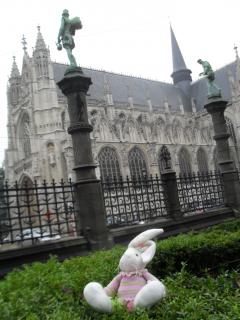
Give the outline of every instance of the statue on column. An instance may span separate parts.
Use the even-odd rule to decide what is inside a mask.
[[[209,62],[199,59],[197,62],[202,65],[204,71],[203,72],[199,74],[199,76],[203,76],[202,75],[207,77],[207,83],[208,95],[208,99],[214,98],[221,97],[221,90],[215,83],[215,75]]]
[[[69,13],[67,9],[64,9],[62,15],[61,24],[58,35],[57,44],[57,48],[58,50],[62,50],[62,46],[67,52],[68,58],[70,63],[70,67],[68,67],[67,72],[72,71],[79,68],[77,65],[76,60],[73,54],[72,53],[73,48],[74,49],[75,45],[73,37],[75,35],[75,31],[82,28],[82,25],[79,17],[76,17],[72,19],[69,18]]]

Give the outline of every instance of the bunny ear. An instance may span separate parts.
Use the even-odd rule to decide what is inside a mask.
[[[164,230],[162,229],[150,229],[143,232],[137,236],[129,243],[128,247],[132,247],[141,249],[141,248],[145,247],[147,241],[151,239],[164,232]]]
[[[147,249],[146,248],[142,254],[141,254],[144,265],[148,264],[151,261],[155,254],[156,250],[156,246],[155,242],[150,240],[151,241],[147,241],[146,245]]]

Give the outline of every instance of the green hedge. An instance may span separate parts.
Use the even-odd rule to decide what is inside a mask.
[[[24,271],[10,273],[6,280],[0,282],[0,320],[7,320],[92,320],[96,319],[103,320],[109,319],[122,320],[146,320],[150,319],[175,320],[179,319],[190,320],[200,320],[204,319],[215,320],[235,320],[240,319],[240,292],[237,282],[240,275],[236,272],[225,272],[215,278],[208,276],[202,278],[190,274],[183,268],[180,272],[165,278],[163,281],[167,288],[167,297],[160,303],[149,310],[138,311],[130,314],[123,308],[119,308],[113,315],[104,315],[94,312],[85,302],[82,297],[83,288],[88,281],[96,280],[105,285],[111,280],[118,260],[119,250],[111,252],[115,257],[111,257],[103,251],[88,258],[76,258],[60,263],[54,258],[44,264],[39,263],[26,267]]]
[[[214,278],[208,275],[198,277],[188,272],[189,265],[184,265],[185,258],[179,258],[181,266],[180,272],[176,272],[162,279],[167,288],[168,293],[166,298],[158,305],[148,310],[139,311],[129,314],[124,308],[120,308],[112,315],[102,315],[93,311],[83,300],[82,293],[84,286],[91,281],[97,281],[105,285],[118,273],[117,266],[125,247],[117,246],[110,250],[97,252],[89,256],[69,259],[60,264],[55,257],[51,259],[46,263],[35,263],[31,266],[26,266],[23,271],[13,271],[4,280],[0,281],[0,320],[89,320],[98,319],[102,320],[111,319],[119,320],[134,319],[142,320],[155,319],[174,320],[178,319],[193,320],[207,319],[212,320],[234,320],[240,319],[240,304],[239,275],[238,271],[223,272]],[[216,235],[226,234],[230,239],[234,239],[239,227],[239,221],[219,226],[200,234],[189,235],[189,241],[185,240],[186,245],[194,243],[195,248],[201,248],[202,238],[208,239],[210,250],[216,246],[211,246],[210,236],[215,244]],[[177,240],[187,236],[181,236],[159,242],[156,258],[150,267],[150,271],[156,276],[159,269],[155,270],[160,254],[172,246],[174,252],[180,252],[172,243],[185,243]],[[226,240],[221,242],[226,244]],[[169,268],[165,273],[169,273]],[[160,276],[163,270],[161,269]]]
[[[197,275],[201,274],[205,271],[212,271],[216,272],[222,268],[228,268],[235,267],[240,265],[240,219],[236,219],[236,220],[218,225],[200,233],[190,233],[177,236],[158,242],[156,254],[151,265],[151,269],[154,274],[159,277],[164,277],[175,272],[180,271],[182,267],[182,263],[185,263],[188,271]]]

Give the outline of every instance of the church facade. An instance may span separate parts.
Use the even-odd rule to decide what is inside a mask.
[[[201,79],[192,83],[191,70],[187,68],[174,34],[171,28],[173,70],[172,75],[173,83],[167,83],[91,69],[82,68],[84,73],[91,78],[93,83],[90,88],[87,98],[89,121],[93,127],[91,137],[94,160],[98,164],[97,175],[103,179],[130,176],[158,175],[162,169],[161,153],[167,148],[171,156],[171,166],[178,173],[202,172],[217,169],[217,158],[211,118],[204,109],[207,98],[206,79]],[[8,86],[8,146],[5,156],[6,177],[10,183],[18,180],[19,184],[38,182],[74,178],[74,158],[71,137],[67,132],[69,124],[67,100],[56,85],[63,77],[67,66],[52,61],[39,27],[38,29],[36,45],[31,58],[27,51],[25,38],[23,42],[24,53],[21,73],[14,58]],[[215,72],[217,85],[222,89],[223,98],[229,101],[225,114],[230,135],[230,150],[236,166],[239,169],[240,123],[240,62],[237,52],[235,61]]]

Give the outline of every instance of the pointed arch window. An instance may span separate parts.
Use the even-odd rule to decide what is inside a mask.
[[[179,153],[178,157],[180,169],[180,172],[183,174],[190,174],[192,172],[191,161],[189,153],[185,148],[182,148]]]
[[[114,148],[109,147],[105,147],[103,148],[102,148],[98,155],[98,158],[100,167],[101,179],[104,181],[109,180],[107,179],[114,180],[119,180],[121,175],[120,167],[118,159],[117,153]]]
[[[201,148],[199,149],[198,149],[197,153],[197,157],[198,171],[201,173],[206,173],[208,170],[208,162],[206,152]]]
[[[148,174],[146,161],[142,151],[137,147],[134,147],[129,153],[128,157],[130,172],[132,178],[144,177]]]
[[[23,154],[24,158],[27,158],[31,153],[31,145],[30,138],[31,136],[30,121],[28,114],[24,114],[20,125],[19,136],[21,147]]]

